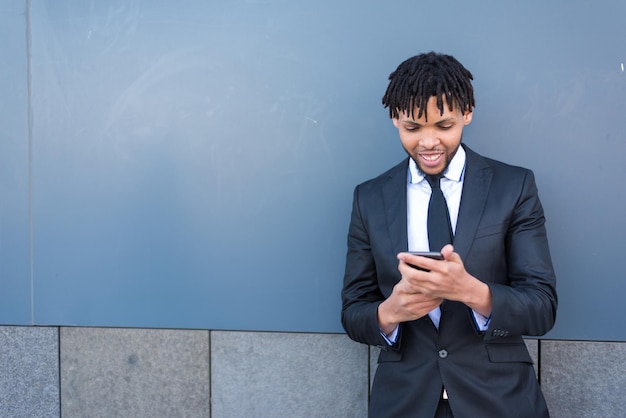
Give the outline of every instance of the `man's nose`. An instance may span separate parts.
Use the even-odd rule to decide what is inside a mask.
[[[422,132],[422,136],[420,139],[420,146],[426,148],[431,148],[435,147],[440,144],[440,142],[439,138],[435,132],[431,130],[425,130]]]

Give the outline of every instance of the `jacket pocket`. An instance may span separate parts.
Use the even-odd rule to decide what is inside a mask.
[[[510,362],[523,362],[533,364],[533,362],[524,343],[517,343],[505,344],[499,343],[501,344],[490,344],[486,345],[487,351],[490,361],[495,363]]]
[[[381,351],[379,356],[378,359],[378,363],[391,362],[396,362],[401,361],[402,357],[402,352],[400,351],[394,351],[388,350],[390,351]]]

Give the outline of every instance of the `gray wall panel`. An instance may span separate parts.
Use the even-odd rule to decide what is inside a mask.
[[[33,202],[34,324],[332,332],[340,332],[339,299],[352,187],[379,173],[403,157],[396,134],[379,102],[389,73],[402,59],[421,51],[436,50],[454,54],[474,72],[478,107],[464,140],[478,152],[535,170],[546,211],[552,250],[559,280],[560,312],[550,339],[626,340],[626,329],[608,325],[604,318],[626,316],[625,306],[616,298],[626,290],[618,261],[624,249],[626,192],[615,184],[625,173],[626,134],[621,121],[626,102],[625,43],[626,4],[618,0],[509,3],[490,1],[469,7],[463,2],[421,4],[407,0],[394,3],[394,8],[379,2],[207,2],[188,0],[173,8],[169,2],[135,1],[86,2],[33,0],[31,4],[33,120],[32,168]],[[16,140],[2,139],[3,168],[19,180],[14,184],[2,178],[3,217],[0,228],[17,245],[1,252],[3,288],[12,306],[0,309],[0,317],[11,323],[25,323],[29,313],[28,218],[27,112],[14,110]],[[26,72],[19,36],[16,44],[3,44],[1,54],[18,57],[11,74],[13,93],[0,101],[8,109],[23,109]],[[26,2],[10,2],[1,16],[16,16],[2,30],[20,34]]]
[[[31,307],[29,214],[29,155],[28,110],[27,49],[27,22],[25,1],[3,1],[0,5],[0,55],[2,61],[0,68],[0,256],[0,324],[26,325],[31,323]]]
[[[41,249],[35,260],[40,298],[36,299],[36,317],[43,323],[248,329],[340,330],[338,319],[340,282],[351,190],[356,181],[396,160],[396,147],[366,147],[383,159],[351,170],[344,164],[354,158],[354,147],[373,124],[368,122],[355,133],[344,121],[347,109],[355,109],[357,82],[351,78],[361,63],[345,61],[333,37],[319,37],[319,22],[329,17],[321,6],[280,3],[223,4],[189,1],[184,8],[150,2],[114,2],[79,6],[73,2],[33,2],[34,111],[37,121],[34,131],[35,239]],[[341,17],[349,18],[349,9],[345,6],[333,19],[335,29]],[[376,108],[378,94],[370,99]]]

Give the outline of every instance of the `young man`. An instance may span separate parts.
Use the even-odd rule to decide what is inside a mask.
[[[548,417],[548,412],[522,335],[541,336],[553,327],[557,308],[556,281],[549,252],[543,212],[532,172],[483,157],[462,143],[463,128],[471,122],[474,103],[471,73],[451,56],[428,52],[406,60],[389,76],[390,82],[383,99],[409,158],[379,176],[356,187],[349,230],[347,259],[342,294],[342,324],[353,340],[382,348],[371,393],[370,417]],[[407,253],[428,250],[442,253],[444,259],[438,260]],[[436,232],[435,216],[443,219],[443,232]]]

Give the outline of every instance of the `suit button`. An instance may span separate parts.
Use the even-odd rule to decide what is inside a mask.
[[[448,354],[447,350],[443,349],[440,349],[438,353],[439,357],[443,359],[447,357],[448,355]]]

